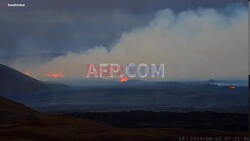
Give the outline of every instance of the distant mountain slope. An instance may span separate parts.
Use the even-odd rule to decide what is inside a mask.
[[[46,85],[42,82],[28,76],[16,70],[4,65],[0,64],[0,85],[1,95],[3,95],[15,93],[30,92],[35,91],[39,89],[44,88]]]
[[[14,98],[14,99],[23,94],[32,94],[40,92],[53,90],[57,89],[68,88],[68,86],[67,85],[59,84],[48,84],[48,83],[37,80],[18,71],[12,68],[5,65],[0,64],[0,96],[2,96],[10,98]]]

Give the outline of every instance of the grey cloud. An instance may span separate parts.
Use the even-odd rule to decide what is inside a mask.
[[[43,53],[56,52],[56,53],[77,52],[83,51],[99,45],[108,46],[116,41],[120,37],[123,32],[128,32],[135,28],[147,25],[152,19],[154,14],[158,11],[167,8],[172,9],[174,13],[189,9],[195,9],[201,7],[205,8],[210,7],[217,8],[218,10],[228,4],[239,3],[245,5],[245,0],[193,0],[110,0],[75,0],[71,1],[67,0],[33,0],[29,1],[25,0],[1,0],[0,6],[9,2],[18,3],[24,2],[27,6],[24,8],[4,8],[0,7],[0,55],[25,54],[29,54],[43,52]]]

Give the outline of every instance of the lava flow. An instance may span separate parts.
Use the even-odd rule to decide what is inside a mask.
[[[120,79],[120,82],[123,83],[128,81],[128,77],[124,77]]]
[[[48,77],[56,79],[61,78],[65,77],[63,76],[65,75],[61,72],[55,73],[51,73],[49,72],[45,75]]]
[[[229,86],[230,89],[235,89],[237,87],[235,86]]]

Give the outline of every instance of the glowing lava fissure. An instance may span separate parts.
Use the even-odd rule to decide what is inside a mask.
[[[56,73],[52,73],[48,72],[46,75],[47,77],[56,79],[61,78],[65,77],[63,76],[65,75],[61,72]]]
[[[230,89],[235,89],[237,87],[235,86],[229,86]]]
[[[124,77],[119,80],[121,81],[119,82],[124,83],[128,81],[128,77]]]

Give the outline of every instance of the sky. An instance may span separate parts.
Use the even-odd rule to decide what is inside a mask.
[[[44,79],[42,74],[48,71],[57,71],[62,70],[69,79],[83,78],[86,64],[91,62],[100,63],[106,63],[113,62],[122,64],[133,63],[164,63],[167,69],[166,74],[169,80],[188,79],[207,79],[211,78],[226,79],[244,79],[247,73],[247,57],[248,21],[247,10],[248,4],[246,0],[156,0],[107,0],[103,1],[97,0],[75,0],[71,1],[61,0],[34,0],[30,1],[24,0],[0,0],[0,61],[3,63],[8,62],[5,56],[21,56],[12,61],[10,65],[22,71],[27,69],[33,73],[34,77]],[[43,59],[28,61],[20,61],[23,56],[33,54],[39,55],[43,53],[47,54],[54,53],[59,54],[49,59]],[[7,7],[6,3],[25,3],[26,7]]]

